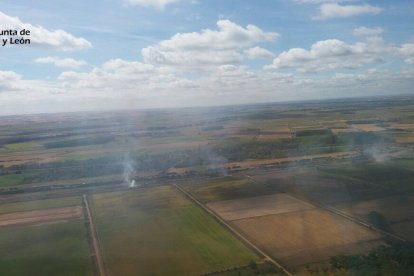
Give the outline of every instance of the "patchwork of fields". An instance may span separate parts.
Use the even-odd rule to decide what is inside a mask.
[[[69,198],[22,202],[0,205],[0,271],[7,271],[7,275],[93,275],[93,265],[90,257],[86,230],[84,225],[82,209],[80,205],[80,197]]]
[[[312,263],[321,263],[336,255],[363,253],[383,244],[380,234],[346,219],[315,207],[307,203],[285,194],[272,195],[234,200],[215,202],[207,204],[213,211],[226,220],[251,241],[281,263],[294,270],[296,267]]]
[[[410,258],[411,243],[403,243],[378,229],[412,241],[414,234],[414,107],[414,98],[354,99],[336,101],[274,104],[191,109],[145,110],[30,115],[0,118],[0,275],[4,270],[14,275],[90,275],[99,273],[98,266],[109,275],[227,275],[281,275],[277,262],[293,273],[311,274],[313,269],[320,267],[322,276],[329,269],[335,270],[345,263],[351,263],[358,268],[385,263],[387,269],[404,268],[406,258],[393,258],[390,248]],[[102,256],[104,265],[96,265],[97,255]],[[86,205],[90,207],[92,216],[85,216]],[[355,268],[338,271],[353,274]]]

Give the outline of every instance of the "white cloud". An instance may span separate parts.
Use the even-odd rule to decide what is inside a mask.
[[[335,3],[326,3],[319,6],[320,14],[313,19],[322,19],[341,18],[350,17],[365,14],[376,14],[380,13],[383,9],[378,7],[367,4],[359,5],[342,5]]]
[[[353,35],[358,36],[366,37],[367,36],[376,36],[380,35],[383,31],[383,29],[379,27],[372,28],[362,27],[364,26],[356,28],[353,31]]]
[[[305,4],[315,4],[332,3],[337,3],[350,2],[354,2],[358,0],[295,0],[293,1],[298,3]]]
[[[175,2],[177,2],[180,0],[125,0],[126,3],[130,5],[133,5],[146,7],[150,7],[158,9],[162,9],[166,7],[168,5]]]
[[[274,57],[274,54],[270,51],[266,49],[257,46],[245,50],[244,52],[250,59],[265,58],[270,58]]]
[[[91,43],[85,39],[80,37],[76,37],[60,29],[56,30],[49,30],[41,26],[35,26],[28,23],[24,23],[17,17],[12,17],[0,12],[0,25],[3,30],[8,29],[15,29],[19,31],[23,29],[30,30],[30,35],[31,45],[34,45],[50,49],[57,50],[67,51],[68,50],[78,50],[92,47]]]
[[[217,20],[218,31],[207,29],[204,30],[200,33],[195,32],[189,33],[179,33],[173,36],[171,39],[162,41],[158,44],[161,48],[170,49],[192,50],[197,49],[195,50],[213,49],[222,50],[245,47],[257,42],[266,41],[271,41],[277,38],[279,34],[272,32],[263,32],[261,29],[254,25],[248,25],[244,28],[228,20]]]
[[[274,41],[279,35],[273,32],[265,32],[259,28],[253,25],[248,25],[244,28],[228,20],[220,20],[217,22],[218,30],[205,29],[200,32],[184,33],[179,33],[175,35],[170,39],[162,41],[155,45],[142,49],[141,53],[146,63],[179,67],[183,68],[204,70],[211,66],[217,66],[225,64],[240,64],[243,58],[239,51],[256,43],[266,41]]]
[[[171,72],[162,68],[156,68],[152,65],[138,62],[132,62],[119,59],[114,59],[106,62],[100,67],[95,68],[89,72],[85,73],[70,71],[63,72],[58,79],[66,88],[87,89],[91,89],[94,91],[115,91],[121,89],[132,90],[141,89],[144,87],[148,88],[149,83],[150,84],[162,83],[176,78],[171,73]]]
[[[77,60],[70,58],[47,57],[41,57],[36,59],[35,58],[34,62],[44,64],[52,64],[57,67],[68,68],[77,69],[83,66],[87,65],[87,62],[83,60]]]
[[[272,71],[254,71],[245,66],[227,65],[218,66],[214,71],[207,72],[196,78],[188,79],[175,75],[169,68],[156,67],[141,63],[117,59],[108,61],[101,66],[84,73],[69,71],[62,73],[57,81],[33,81],[24,79],[14,72],[0,72],[0,114],[30,113],[37,112],[56,112],[86,110],[97,110],[131,108],[192,106],[249,103],[288,100],[298,100],[378,95],[388,95],[394,90],[396,94],[411,93],[414,85],[414,70],[369,70],[362,72],[345,74],[336,72],[332,75],[322,75],[316,78],[308,74],[281,73]]]
[[[21,76],[18,74],[12,71],[0,71],[0,94],[2,91],[9,90],[15,90],[17,87],[17,85],[21,79]]]
[[[158,65],[171,66],[187,70],[208,70],[212,66],[218,66],[224,64],[240,64],[243,59],[242,55],[236,51],[230,50],[206,50],[200,51],[194,50],[190,51],[168,50],[161,49],[157,47],[148,47],[141,50],[144,58],[145,62]]]
[[[414,64],[414,43],[406,43],[405,45],[404,43],[400,49],[400,53],[405,59],[404,61],[409,64]]]
[[[353,44],[349,44],[340,40],[334,39],[319,41],[313,44],[309,50],[298,48],[293,48],[280,54],[274,59],[272,64],[266,67],[275,69],[286,68],[294,68],[300,71],[320,71],[331,70],[341,68],[357,68],[372,64],[376,64],[384,62],[385,58],[395,52],[395,47],[384,42],[382,38],[378,37],[369,37],[366,41]]]

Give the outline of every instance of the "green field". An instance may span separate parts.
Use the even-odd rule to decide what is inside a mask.
[[[270,194],[280,191],[276,185],[262,185],[257,183],[246,177],[223,177],[221,178],[217,178],[204,181],[191,181],[181,184],[181,186],[191,193],[199,200],[205,203],[210,202],[233,199],[264,195]]]
[[[20,228],[4,228],[0,229],[0,275],[6,275],[92,275],[92,266],[89,255],[89,251],[86,236],[86,229],[81,220],[66,223],[38,226]]]
[[[22,184],[36,174],[32,173],[25,173],[23,174],[13,174],[1,175],[0,178],[0,187],[12,186],[15,185]]]
[[[75,196],[73,197],[67,197],[55,199],[50,199],[30,201],[12,203],[2,204],[0,206],[0,213],[7,213],[24,211],[28,211],[41,209],[54,208],[64,207],[68,206],[81,205],[81,196]]]
[[[325,173],[332,176],[338,175],[349,180],[356,180],[361,183],[365,182],[365,186],[370,186],[369,192],[371,196],[376,194],[384,196],[388,195],[391,193],[410,193],[414,192],[414,172],[412,169],[413,159],[406,159],[402,160],[394,160],[383,162],[360,162],[353,164],[349,164],[344,166],[332,165],[321,170]]]
[[[93,195],[93,211],[99,239],[100,239],[107,268],[112,275],[198,275],[231,267],[246,265],[252,260],[257,261],[258,257],[211,217],[172,187],[168,186],[131,190],[127,192],[121,192]]]
[[[22,151],[28,151],[32,150],[41,149],[42,147],[41,145],[35,142],[23,142],[21,143],[13,143],[4,145],[4,147],[7,151],[11,152]]]

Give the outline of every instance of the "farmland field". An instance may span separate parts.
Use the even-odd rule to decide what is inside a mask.
[[[269,185],[261,183],[258,183],[249,177],[242,175],[240,176],[230,176],[198,181],[184,182],[181,186],[183,187],[200,201],[205,203],[216,202],[233,199],[248,198],[255,196],[260,196],[273,194],[280,191],[280,188],[277,182],[272,182],[276,185]]]
[[[0,204],[0,214],[7,213],[26,211],[38,210],[43,209],[63,207],[79,205],[81,204],[81,196],[74,196],[72,197],[67,197],[56,199],[52,199],[38,200],[18,202],[14,203]]]
[[[12,174],[14,175],[10,175],[0,176],[0,187],[2,187],[16,185],[20,184],[34,175],[32,174]]]
[[[394,196],[364,201],[359,201],[341,204],[337,205],[336,208],[344,212],[357,217],[370,223],[376,223],[370,217],[374,211],[375,212],[385,218],[385,222],[389,228],[390,231],[407,239],[413,239],[414,235],[414,195],[397,195],[399,196]],[[382,226],[386,228],[386,225]]]
[[[202,210],[170,186],[131,190],[127,192],[122,192],[93,195],[93,209],[98,235],[101,242],[104,257],[108,271],[114,275],[135,275],[141,273],[155,275],[177,275],[188,274],[195,275],[223,269],[230,267],[246,265],[251,261],[259,260],[257,256]]]
[[[30,201],[2,204],[0,206],[0,271],[7,271],[7,275],[93,275],[93,268],[90,257],[86,232],[83,219],[80,197],[67,197],[65,198]]]
[[[90,257],[85,228],[81,219],[69,222],[55,224],[35,226],[17,227],[8,227],[0,228],[0,271],[7,271],[6,275],[92,275],[92,265]]]
[[[380,235],[370,230],[351,222],[321,210],[314,209],[309,210],[258,217],[248,218],[232,221],[231,224],[233,225],[272,256],[291,268],[310,263],[317,263],[329,260],[330,257],[341,254],[360,253],[367,252],[371,249],[381,244]]]
[[[209,203],[207,206],[226,220],[234,220],[282,213],[292,212],[302,210],[311,209],[315,208],[312,205],[296,199],[285,194],[275,194],[273,195],[261,196],[249,198],[222,201]]]
[[[6,214],[0,214],[0,227],[13,226],[21,226],[25,225],[36,226],[40,225],[60,223],[65,222],[72,220],[81,218],[82,214],[82,206],[71,206],[73,207],[56,208],[52,209],[42,210],[23,212],[10,213]]]
[[[374,124],[355,124],[350,126],[353,128],[362,131],[366,131],[370,132],[370,131],[374,132],[379,131],[384,131],[385,129]]]

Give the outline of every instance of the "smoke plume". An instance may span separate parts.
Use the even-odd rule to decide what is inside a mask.
[[[130,158],[129,154],[127,154],[124,159],[124,168],[123,175],[124,181],[126,185],[131,188],[136,187],[136,182],[133,178],[135,174],[135,166],[136,164],[133,159]]]

